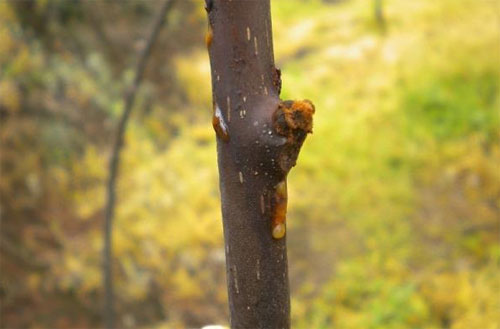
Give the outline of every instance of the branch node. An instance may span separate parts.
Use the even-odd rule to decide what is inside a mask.
[[[276,132],[288,139],[282,151],[279,156],[279,165],[286,175],[292,167],[295,166],[300,149],[308,133],[312,133],[313,119],[313,115],[315,112],[315,108],[312,102],[308,100],[296,101],[287,100],[281,102],[273,115],[273,125]]]

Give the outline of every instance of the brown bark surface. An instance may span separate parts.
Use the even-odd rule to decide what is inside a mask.
[[[213,122],[217,137],[217,146],[226,258],[227,278],[231,324],[231,328],[290,328],[290,301],[287,263],[285,219],[286,211],[286,177],[290,168],[294,165],[301,145],[312,126],[312,115],[314,108],[310,102],[281,102],[279,95],[281,86],[280,71],[275,68],[274,61],[269,0],[244,1],[232,0],[206,1],[209,23],[206,40],[211,64],[214,116]]]

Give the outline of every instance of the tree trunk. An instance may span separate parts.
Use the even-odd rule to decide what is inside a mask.
[[[313,105],[309,101],[281,102],[279,96],[281,85],[280,72],[274,65],[270,10],[270,0],[245,1],[241,0],[206,0],[209,23],[206,39],[211,65],[214,117],[213,123],[216,133],[226,259],[227,278],[231,328],[290,328],[290,304],[285,231],[286,199],[286,177],[290,168],[294,166],[301,145],[312,126]]]
[[[145,46],[139,54],[137,63],[134,72],[134,78],[132,84],[125,94],[124,101],[124,109],[119,121],[109,164],[109,175],[106,188],[106,201],[103,234],[104,245],[103,248],[103,286],[105,294],[105,299],[103,309],[103,315],[104,323],[107,329],[111,329],[116,328],[115,317],[115,300],[114,296],[112,263],[113,255],[112,241],[113,223],[116,199],[116,182],[118,177],[120,161],[120,155],[124,142],[124,137],[137,92],[142,81],[148,59],[149,59],[153,46],[165,21],[167,13],[175,0],[164,0],[158,12]]]
[[[376,22],[378,26],[381,30],[383,33],[385,30],[385,25],[386,27],[385,19],[383,11],[383,5],[382,0],[374,0],[374,9]]]

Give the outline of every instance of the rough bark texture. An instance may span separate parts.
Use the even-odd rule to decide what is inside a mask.
[[[290,328],[290,305],[285,232],[286,196],[286,177],[289,170],[294,165],[301,145],[312,126],[312,115],[314,108],[310,102],[281,102],[279,96],[281,86],[280,71],[275,68],[274,61],[269,0],[216,0],[206,1],[209,23],[206,40],[211,64],[214,116],[213,122],[216,133],[225,245],[231,328]]]

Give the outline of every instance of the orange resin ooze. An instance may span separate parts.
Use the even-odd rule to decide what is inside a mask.
[[[272,221],[271,219],[272,227],[272,236],[276,239],[280,239],[284,237],[286,232],[286,223],[287,201],[287,190],[286,177],[284,180],[278,183],[275,187],[273,198],[274,208],[272,214]]]
[[[205,43],[207,48],[210,48],[213,38],[213,33],[212,29],[209,24],[209,26],[208,29],[205,35]]]
[[[229,141],[228,127],[227,126],[225,122],[220,109],[218,105],[215,105],[214,111],[212,119],[212,124],[218,138],[219,137],[222,141],[226,142]]]

